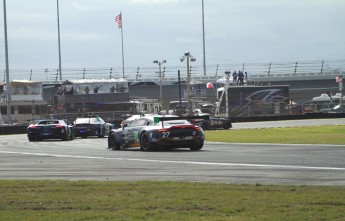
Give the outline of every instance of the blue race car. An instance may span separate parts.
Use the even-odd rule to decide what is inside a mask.
[[[75,138],[73,126],[67,125],[65,121],[63,120],[53,120],[47,119],[49,120],[39,120],[37,123],[29,125],[27,129],[27,136],[29,141],[41,140],[46,139],[55,139],[68,140],[72,140]]]
[[[186,120],[200,118],[195,116],[191,117],[181,117],[170,115],[171,116],[152,115],[148,116],[143,116],[132,121],[128,124],[124,123],[120,129],[112,129],[108,137],[108,148],[115,150],[132,147],[140,147],[140,149],[144,151],[161,150],[179,148],[188,148],[192,150],[200,150],[204,144],[205,136],[202,128],[192,124]]]

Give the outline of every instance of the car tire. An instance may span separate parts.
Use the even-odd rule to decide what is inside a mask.
[[[190,150],[195,151],[202,149],[202,148],[204,144],[204,142],[200,139],[198,142],[191,147],[190,146]]]
[[[72,128],[71,134],[72,132],[71,136],[71,140],[77,139],[76,138],[75,132]]]
[[[150,151],[154,150],[154,146],[153,146],[151,142],[150,144],[149,138],[149,134],[145,132],[141,135],[140,140],[140,149],[144,151]]]
[[[31,137],[28,137],[29,142],[31,142],[35,141],[35,139]]]
[[[101,127],[103,128],[99,129],[98,134],[98,138],[104,138],[105,136],[105,127]]]
[[[223,128],[226,129],[230,129],[232,127],[231,122],[227,121],[223,124]]]
[[[195,151],[202,149],[203,145],[198,145],[191,147],[190,150]]]
[[[69,137],[67,130],[65,135],[63,135],[63,138],[62,136],[61,140],[66,141],[70,138]]]
[[[108,139],[108,149],[116,150],[120,150],[120,146],[118,142],[117,143],[116,135],[114,133],[110,133],[112,134],[109,134]]]
[[[68,129],[68,140],[73,140],[74,138],[74,136],[73,129],[69,128]]]

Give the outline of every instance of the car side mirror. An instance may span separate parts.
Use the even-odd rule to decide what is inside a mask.
[[[125,129],[123,128],[128,127],[128,124],[126,123],[122,125],[122,129]]]

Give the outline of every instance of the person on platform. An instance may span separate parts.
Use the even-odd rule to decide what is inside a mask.
[[[244,85],[244,75],[242,71],[239,71],[238,78],[239,85]]]
[[[233,84],[237,84],[237,79],[238,75],[236,71],[234,71],[233,75],[232,73],[233,80]]]

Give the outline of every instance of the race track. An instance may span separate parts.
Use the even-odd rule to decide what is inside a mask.
[[[119,151],[114,151],[107,149],[107,138],[99,138],[78,139],[71,141],[50,141],[28,142],[26,135],[14,135],[0,136],[0,179],[56,179],[79,180],[117,180],[126,181],[149,180],[191,181],[202,182],[218,182],[242,184],[271,184],[326,185],[345,185],[345,146],[337,145],[291,145],[269,144],[236,144],[214,143],[207,142],[201,151],[193,151],[182,149],[160,152],[142,152],[138,148]]]

